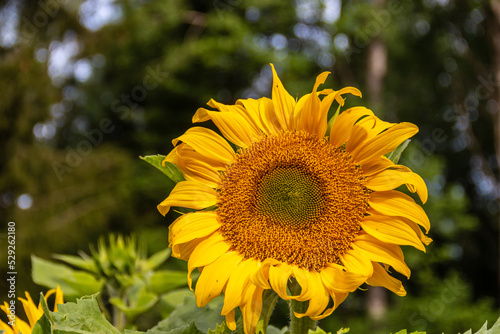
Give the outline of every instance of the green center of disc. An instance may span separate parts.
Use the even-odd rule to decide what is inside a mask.
[[[296,167],[283,167],[276,168],[262,178],[257,191],[257,209],[265,216],[275,222],[296,228],[306,227],[311,223],[320,215],[323,204],[321,196],[321,190],[317,180],[308,175]]]

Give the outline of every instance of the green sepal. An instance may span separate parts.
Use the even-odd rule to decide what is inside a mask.
[[[394,150],[391,152],[386,154],[385,156],[395,164],[397,164],[403,152],[407,147],[411,140],[409,139],[407,139]]]
[[[186,180],[183,175],[175,165],[165,160],[166,156],[160,155],[152,155],[148,156],[144,156],[139,158],[147,162],[155,167],[165,174],[171,180],[176,183]]]
[[[335,113],[330,119],[327,124],[327,127],[326,136],[330,136],[331,129],[338,116],[340,112],[340,105],[339,105]]]

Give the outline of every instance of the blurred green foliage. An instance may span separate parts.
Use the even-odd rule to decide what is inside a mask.
[[[159,1],[118,0],[106,5],[89,1],[53,1],[48,8],[39,2],[9,0],[2,5],[0,50],[0,140],[0,217],[16,223],[16,271],[23,273],[31,272],[31,254],[47,259],[54,253],[76,254],[78,248],[90,253],[88,246],[107,233],[136,233],[150,255],[168,247],[168,226],[178,215],[173,211],[163,218],[154,207],[167,196],[174,183],[139,160],[139,156],[170,153],[172,140],[189,128],[193,113],[211,98],[224,103],[233,103],[239,98],[270,96],[271,81],[270,62],[274,63],[287,90],[295,97],[311,91],[316,75],[327,69],[333,73],[325,85],[335,88],[351,85],[363,91],[365,97],[348,99],[347,106],[364,104],[388,121],[411,121],[421,129],[400,160],[424,177],[431,196],[424,207],[430,218],[432,243],[424,254],[405,247],[406,258],[414,275],[404,283],[409,295],[403,298],[385,294],[387,308],[380,320],[368,315],[367,292],[354,292],[332,316],[319,323],[327,332],[350,326],[352,332],[385,333],[402,329],[454,333],[470,327],[478,330],[485,320],[494,321],[499,306],[498,263],[498,166],[494,143],[495,121],[498,117],[498,84],[494,78],[495,55],[491,43],[497,25],[489,1],[342,1],[320,0],[272,1],[267,0]],[[157,292],[163,311],[154,318],[137,318],[139,328],[150,328],[158,318],[167,316],[188,291]],[[371,82],[373,48],[376,43],[384,45],[386,71],[376,93]],[[280,302],[271,322],[280,328],[287,325],[287,305]],[[440,302],[450,280],[462,287],[453,302]],[[18,276],[17,291],[40,292],[28,275]],[[183,270],[186,263],[170,259],[162,270]],[[120,280],[117,276],[103,267],[95,280]],[[7,273],[5,252],[0,252],[0,272]],[[100,19],[102,6],[108,6],[108,19]],[[12,43],[6,38],[13,33],[18,38]],[[6,300],[5,289],[0,290],[0,300]],[[0,240],[6,240],[5,231],[0,231]]]
[[[186,295],[185,289],[176,291],[178,294],[166,294],[173,290],[187,285],[187,277],[185,272],[165,269],[158,269],[170,256],[171,250],[166,248],[146,258],[145,250],[137,241],[135,237],[126,237],[110,234],[108,240],[101,238],[96,248],[91,245],[91,255],[81,252],[78,256],[57,254],[53,257],[66,264],[57,264],[32,255],[32,276],[35,283],[47,287],[60,286],[63,292],[66,300],[73,300],[77,297],[99,294],[98,299],[102,309],[108,320],[119,330],[126,328],[135,328],[135,320],[140,314],[152,313],[152,308],[156,306],[162,317],[166,317],[172,310],[168,303],[175,305],[182,302],[182,298]]]

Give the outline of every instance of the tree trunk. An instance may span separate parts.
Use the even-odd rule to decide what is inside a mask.
[[[369,104],[370,108],[374,111],[377,116],[381,117],[383,113],[383,83],[387,70],[387,48],[381,38],[375,37],[372,41],[368,49],[367,72],[367,87]],[[370,317],[376,321],[379,321],[384,318],[387,308],[387,292],[385,288],[379,287],[369,287],[366,302],[367,309]],[[374,10],[378,10],[383,4],[384,0],[372,0]]]

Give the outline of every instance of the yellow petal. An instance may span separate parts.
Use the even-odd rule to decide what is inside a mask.
[[[291,95],[286,91],[277,74],[273,64],[271,64],[273,75],[272,100],[274,107],[274,111],[277,118],[282,128],[286,130],[292,130],[291,127],[293,123],[293,113],[295,105],[295,101]]]
[[[234,157],[234,151],[226,140],[212,130],[200,127],[193,127],[189,129],[182,135],[172,141],[174,147],[180,140],[186,143],[197,152],[204,156],[221,162],[225,164],[230,164]]]
[[[59,285],[57,285],[55,298],[54,305],[54,312],[57,312],[58,310],[58,309],[57,305],[62,304],[64,304],[64,300],[63,291],[61,290]]]
[[[188,263],[188,283],[191,290],[192,281],[191,274],[194,269],[198,267],[202,267],[207,266],[212,263],[227,252],[229,250],[230,246],[222,235],[216,233],[208,238],[200,242],[194,250],[189,258]]]
[[[180,217],[173,223],[169,226],[169,239],[170,243],[175,244],[185,243],[194,239],[206,237],[210,235],[220,227],[220,224],[217,220],[217,216],[215,212],[197,212],[185,214]]]
[[[292,274],[293,268],[289,265],[285,263],[280,264],[275,266],[270,266],[269,271],[269,281],[272,288],[282,299],[287,300],[291,299],[287,292],[287,284],[289,279]]]
[[[335,309],[345,300],[348,294],[348,293],[337,292],[329,291],[331,297],[333,301],[333,307],[330,308],[325,310],[322,315],[314,316],[309,317],[313,320],[320,320],[332,314]]]
[[[322,72],[317,78],[311,94],[308,94],[307,97],[303,98],[297,103],[296,108],[300,105],[301,106],[300,110],[294,112],[297,116],[296,124],[295,128],[298,130],[303,130],[313,134],[317,134],[318,138],[322,138],[326,132],[327,124],[327,117],[328,109],[320,109],[321,100],[318,98],[317,89],[319,85],[324,83],[330,72]]]
[[[373,262],[374,271],[372,276],[367,280],[367,284],[374,286],[381,286],[386,288],[393,292],[399,296],[405,296],[406,292],[400,281],[390,276],[387,272],[379,263]]]
[[[197,210],[203,209],[215,205],[217,201],[217,192],[206,185],[193,181],[182,181],[176,184],[176,185],[167,198],[161,203],[157,207],[159,211],[162,215],[166,215],[172,206],[189,208]]]
[[[231,331],[236,331],[236,330],[235,311],[233,310],[227,314],[225,315],[226,323],[226,324]]]
[[[242,313],[244,328],[245,333],[254,333],[262,311],[262,297],[263,289],[250,284],[248,288],[245,293],[244,300],[245,300],[244,304],[241,308]]]
[[[233,273],[233,271],[242,260],[243,259],[237,252],[230,252],[219,257],[212,263],[204,267],[196,284],[195,295],[198,307],[203,307],[214,298],[220,295],[229,278]],[[225,296],[226,299],[229,296]]]
[[[349,271],[345,271],[342,266],[335,264],[331,264],[327,267],[321,271],[321,278],[324,284],[328,289],[332,291],[345,293],[352,292],[356,290],[359,286],[365,282],[368,276],[362,275],[355,272]]]
[[[13,329],[1,320],[0,321],[0,330],[4,330],[4,334],[18,334],[14,332]]]
[[[403,122],[395,125],[375,137],[365,141],[363,145],[358,145],[350,151],[355,161],[361,164],[375,157],[381,156],[394,150],[403,142],[414,135],[418,132],[418,127],[411,123]]]
[[[395,166],[395,165],[392,161],[387,158],[383,156],[380,156],[382,157],[372,159],[368,161],[364,164],[361,167],[363,171],[363,175],[367,177],[380,172],[390,167]]]
[[[247,114],[244,108],[238,105],[226,105],[210,100],[209,105],[220,110],[221,111],[211,111],[204,108],[199,108],[193,117],[193,122],[203,121],[207,119],[211,119],[225,137],[230,141],[240,147],[246,147],[261,137],[261,134],[257,126]]]
[[[372,261],[385,263],[391,266],[397,271],[409,278],[410,274],[410,270],[404,261],[404,257],[400,247],[396,245],[389,244],[382,242],[368,234],[364,234],[360,233],[351,245],[353,249],[363,254]]]
[[[247,111],[249,116],[263,133],[269,135],[277,133],[282,130],[282,128],[276,116],[275,115],[273,101],[270,99],[264,97],[256,100],[254,99],[241,99],[236,101],[236,105],[243,105]]]
[[[25,292],[26,298],[27,299],[21,298],[17,298],[22,302],[24,310],[28,318],[29,323],[32,328],[39,319],[40,319],[43,314],[43,311],[39,310],[37,306],[36,306],[28,292]]]
[[[200,243],[204,240],[208,239],[210,237],[204,237],[206,238],[194,239],[192,241],[181,244],[170,244],[170,246],[168,246],[172,248],[172,256],[173,256],[182,260],[188,261],[191,255],[194,250],[198,245]]]
[[[255,259],[248,259],[241,262],[232,272],[227,283],[227,285],[224,291],[224,302],[221,314],[224,315],[228,313],[235,308],[242,304],[243,300],[244,293],[248,285],[251,284],[250,279],[251,274],[255,269],[257,262]]]
[[[406,222],[404,218],[400,217],[389,217],[381,215],[371,215],[365,217],[361,222],[361,228],[369,234],[381,241],[398,245],[410,245],[420,250],[425,252],[425,248],[419,236],[416,232],[410,225],[411,224],[415,225],[415,228],[419,229],[413,222]]]
[[[318,316],[327,308],[330,298],[329,294],[322,282],[321,275],[317,272],[312,272],[299,268],[298,270],[294,270],[295,276],[302,289],[300,295],[296,300],[303,301],[309,300],[308,308],[305,313],[294,313],[298,318],[305,316],[313,317]]]
[[[373,268],[369,259],[363,254],[352,249],[350,249],[340,257],[340,259],[347,271],[361,276],[368,277],[372,275]]]
[[[271,265],[278,265],[279,263],[278,261],[271,259],[267,259],[262,262],[258,261],[255,268],[250,278],[251,282],[255,285],[264,289],[271,289],[269,282],[269,271]]]
[[[395,190],[388,190],[390,191],[379,192],[375,192],[370,195],[369,203],[370,207],[369,211],[373,210],[381,215],[394,216],[399,216],[407,218],[424,227],[427,233],[430,228],[430,221],[423,209],[409,196]]]
[[[220,180],[220,172],[225,169],[225,165],[212,159],[207,158],[195,151],[188,145],[184,143],[180,143],[164,160],[175,164],[183,174],[186,180],[191,181],[196,181],[204,184],[212,188],[217,188]]]
[[[354,124],[362,117],[370,115],[370,116],[374,116],[372,111],[364,107],[353,107],[342,112],[337,118],[333,124],[330,133],[330,141],[333,145],[337,146],[341,146],[345,143],[349,141],[353,128]]]
[[[31,334],[32,332],[32,328],[29,324],[22,320],[17,317],[16,318],[16,326],[13,326],[15,333],[27,334]]]
[[[407,185],[408,189],[412,192],[417,192],[422,202],[425,203],[428,197],[427,187],[423,179],[418,174],[411,172],[409,169],[405,170],[387,169],[367,178],[366,188],[376,191],[385,191],[395,189],[403,184]]]

